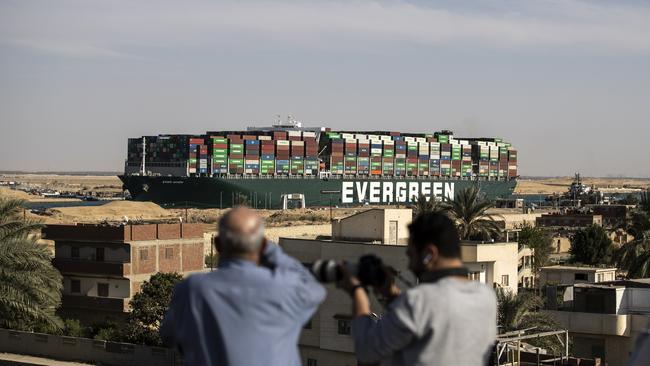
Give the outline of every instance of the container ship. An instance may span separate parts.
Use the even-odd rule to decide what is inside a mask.
[[[440,200],[453,200],[458,191],[476,183],[489,198],[505,198],[510,196],[516,184],[517,174],[517,152],[511,144],[498,138],[460,138],[446,130],[430,133],[408,133],[373,131],[337,131],[323,127],[303,127],[301,123],[290,120],[267,127],[249,127],[242,131],[209,131],[201,135],[161,135],[130,138],[124,174],[120,176],[126,196],[134,200],[155,202],[162,205],[227,208],[241,203],[257,208],[278,208],[299,207],[409,204],[422,195]]]

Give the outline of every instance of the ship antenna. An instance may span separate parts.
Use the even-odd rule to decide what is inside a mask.
[[[142,164],[142,174],[144,177],[146,170],[146,165],[145,167],[146,161],[146,138],[147,137],[143,136],[142,144],[143,144]]]

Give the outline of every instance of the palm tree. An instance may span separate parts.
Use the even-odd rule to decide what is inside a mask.
[[[448,205],[432,197],[430,198],[424,195],[420,195],[418,198],[413,200],[412,208],[414,217],[427,213],[446,213],[450,207]]]
[[[520,292],[516,294],[508,289],[502,288],[496,288],[497,306],[497,321],[502,333],[528,329],[538,332],[556,330],[560,328],[559,324],[549,315],[538,311],[543,307],[544,303],[542,298],[530,292]],[[562,345],[549,337],[527,340],[527,342],[535,346],[549,349],[556,353],[562,352],[563,348]]]
[[[0,199],[0,327],[14,329],[33,331],[60,331],[62,327],[62,322],[55,312],[61,301],[62,278],[59,272],[52,266],[49,251],[44,245],[38,243],[38,236],[34,233],[41,228],[41,224],[21,217],[23,209],[24,201],[12,199]]]
[[[458,192],[454,200],[449,202],[449,212],[452,218],[456,220],[461,238],[462,240],[475,239],[488,239],[497,237],[501,231],[493,215],[486,213],[493,206],[493,202],[483,197],[478,186],[474,185]]]

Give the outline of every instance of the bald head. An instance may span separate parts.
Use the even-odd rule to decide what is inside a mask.
[[[227,256],[238,256],[257,253],[259,252],[264,240],[264,229],[262,221],[255,211],[245,207],[235,207],[222,216],[219,222],[219,232],[220,252]]]

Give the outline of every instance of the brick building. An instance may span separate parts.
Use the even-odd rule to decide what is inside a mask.
[[[141,284],[157,272],[176,272],[185,274],[204,270],[204,241],[202,224],[159,224],[133,224],[116,226],[102,225],[49,225],[42,231],[46,238],[55,242],[55,251],[54,266],[62,273],[64,283],[61,312],[64,317],[72,317],[84,320],[102,320],[108,317],[116,318],[124,315],[128,310],[128,305],[132,296],[139,291]]]

